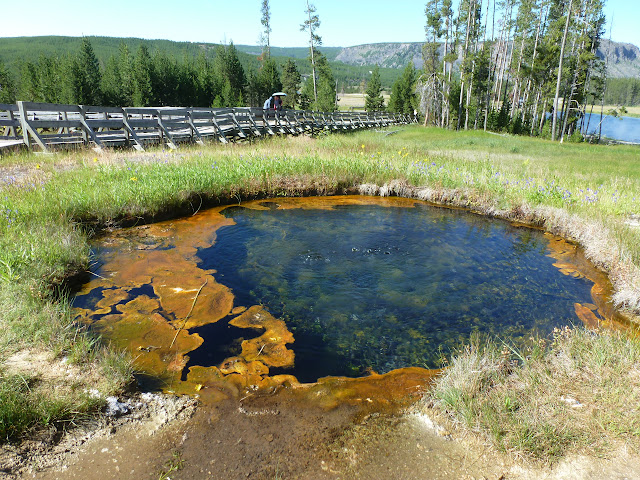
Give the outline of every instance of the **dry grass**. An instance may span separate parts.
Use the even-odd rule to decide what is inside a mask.
[[[516,351],[507,345],[476,341],[453,359],[451,365],[438,380],[429,398],[456,423],[485,435],[500,450],[552,462],[571,451],[605,456],[623,441],[636,450],[640,445],[640,345],[638,341],[616,332],[598,332],[577,328],[556,331],[551,345],[545,349],[545,341],[532,342],[527,351]]]
[[[640,117],[640,106],[626,106],[627,113],[624,114],[624,116]],[[611,110],[619,110],[619,106],[611,105],[605,105],[604,108],[605,113]],[[600,108],[596,107],[594,110],[594,114],[599,114]]]
[[[352,108],[357,109],[364,109],[365,103],[365,99],[366,95],[358,93],[351,94],[347,94],[339,93],[338,96],[338,106],[342,109],[348,109]],[[387,94],[382,94],[385,101],[385,105],[387,105],[390,97],[391,96]]]

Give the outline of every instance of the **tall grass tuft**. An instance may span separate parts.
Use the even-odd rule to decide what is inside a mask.
[[[622,442],[640,446],[640,341],[617,332],[565,328],[555,331],[553,341],[546,349],[544,340],[536,342],[525,352],[517,352],[494,341],[483,343],[473,342],[452,360],[451,364],[437,380],[429,398],[458,425],[483,433],[500,450],[550,462],[578,449],[596,454],[604,454]]]

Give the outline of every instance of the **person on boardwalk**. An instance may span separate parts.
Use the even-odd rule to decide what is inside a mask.
[[[273,109],[276,111],[281,111],[283,107],[282,108],[282,103],[283,103],[281,98],[280,95],[274,95],[273,98]]]
[[[276,92],[266,100],[263,106],[263,110],[270,110],[278,112],[278,111],[282,111],[283,107],[282,97],[287,95],[283,92]]]

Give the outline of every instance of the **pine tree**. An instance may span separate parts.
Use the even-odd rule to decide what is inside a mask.
[[[75,90],[75,95],[76,103],[87,105],[100,105],[102,101],[101,88],[100,90],[101,76],[100,65],[88,38],[83,37],[80,52],[76,59],[75,66],[73,70]]]
[[[318,104],[318,91],[316,82],[317,78],[316,60],[317,52],[315,47],[322,44],[322,39],[316,32],[320,25],[319,17],[316,13],[316,7],[307,0],[306,1],[307,8],[305,12],[308,18],[301,25],[300,31],[309,31],[310,62],[312,66],[313,98],[315,103]]]
[[[564,31],[562,38],[558,67],[556,88],[553,106],[552,123],[551,137],[552,141],[556,139],[557,130],[556,126],[558,118],[558,100],[559,100],[563,68],[564,58],[566,42],[568,34],[571,17],[571,13],[573,4],[573,0],[569,0],[569,3],[566,16],[566,21]]]
[[[325,112],[333,112],[336,108],[336,82],[328,61],[324,55],[318,54],[316,57],[316,62],[318,75],[317,88],[317,100],[315,103],[314,109]]]
[[[169,55],[164,51],[158,51],[153,58],[153,67],[151,71],[152,90],[154,95],[154,104],[157,106],[172,106],[179,105],[178,97],[178,93],[180,89],[180,69],[174,57]]]
[[[61,58],[57,58],[55,61],[59,72],[59,92],[58,97],[60,103],[70,104],[74,104],[78,103],[76,93],[76,82],[77,76],[74,72],[77,67],[77,59],[76,55],[68,54]]]
[[[213,67],[203,52],[200,52],[196,59],[193,67],[194,71],[195,95],[193,106],[207,107],[211,106],[212,102],[216,95],[215,89],[216,85],[214,79]]]
[[[281,78],[282,88],[287,95],[284,100],[284,105],[290,108],[295,108],[299,103],[299,97],[298,90],[301,80],[301,76],[296,66],[295,62],[291,59],[287,59],[286,63],[284,64]]]
[[[253,66],[249,66],[247,74],[247,86],[245,100],[246,104],[251,107],[257,107],[262,106],[264,101],[263,96],[264,96],[263,92],[264,88],[261,82],[260,76]]]
[[[134,106],[134,91],[135,87],[134,76],[134,60],[128,46],[123,42],[121,42],[118,51],[118,69],[121,80],[120,91],[120,106]]]
[[[107,106],[125,106],[122,90],[123,81],[120,72],[119,63],[115,55],[111,55],[106,64],[102,77],[102,83],[101,87],[103,94],[103,103]]]
[[[441,87],[442,101],[442,108],[440,126],[449,126],[450,110],[449,94],[450,94],[452,77],[453,63],[457,58],[457,54],[455,40],[449,49],[450,39],[454,41],[453,34],[453,17],[452,0],[443,0],[441,11],[441,15],[444,20],[444,29],[445,37],[443,57],[442,88]]]
[[[382,89],[379,70],[377,64],[371,74],[371,77],[367,85],[365,100],[365,110],[368,112],[384,111],[384,99],[382,95]]]
[[[29,62],[25,62],[21,64],[20,73],[20,86],[18,94],[18,98],[24,101],[38,101],[39,90],[38,83],[38,77],[35,64]]]
[[[388,107],[389,111],[398,113],[413,114],[417,106],[417,100],[415,92],[416,74],[415,67],[411,61],[404,70],[401,76],[393,85]]]
[[[47,103],[58,103],[62,100],[60,96],[59,82],[61,73],[59,62],[54,58],[41,55],[39,61],[35,66],[38,79],[37,83],[38,89],[35,101],[39,101]]]
[[[270,34],[272,30],[270,24],[270,11],[269,0],[262,0],[262,4],[261,11],[262,15],[261,19],[261,23],[264,29],[261,35],[261,43],[263,47],[262,58],[265,60],[270,58]]]
[[[133,105],[139,107],[152,105],[154,98],[154,94],[152,84],[152,71],[153,67],[151,58],[148,50],[145,44],[140,44],[134,60],[132,73],[133,75]]]
[[[267,98],[274,93],[282,90],[282,85],[281,76],[276,62],[272,59],[268,58],[263,63],[260,73],[260,78],[263,91],[263,97]]]
[[[8,70],[5,66],[1,59],[0,61],[0,103],[14,103],[16,100],[16,94],[15,85],[12,79]]]
[[[300,109],[305,110],[311,110],[314,104],[313,97],[314,93],[313,88],[313,83],[309,77],[303,85],[301,92],[298,99]]]
[[[282,84],[279,71],[276,62],[271,58],[264,60],[260,69],[257,73],[251,65],[249,71],[245,102],[250,106],[254,107],[263,105],[264,101],[276,92],[282,90]]]
[[[439,45],[439,41],[443,34],[442,23],[442,16],[443,10],[439,0],[428,0],[425,8],[426,20],[426,25],[425,29],[427,40],[423,48],[424,69],[427,74],[435,74],[439,69],[439,56],[438,51]]]
[[[441,4],[441,0],[429,0],[425,6],[426,22],[425,30],[426,34],[426,41],[423,47],[423,73],[420,77],[418,87],[420,94],[420,104],[421,110],[424,110],[425,118],[424,122],[425,126],[430,122],[438,123],[441,117],[440,113],[442,109],[443,97],[442,89],[443,85],[440,75],[440,57],[439,53],[440,39],[444,35],[443,24],[443,14],[447,15],[447,8]]]
[[[218,78],[221,86],[221,98],[225,107],[242,106],[244,103],[244,92],[247,82],[245,73],[238,56],[237,50],[232,41],[227,47],[222,46],[216,47],[216,53],[214,61],[214,68],[215,74]]]

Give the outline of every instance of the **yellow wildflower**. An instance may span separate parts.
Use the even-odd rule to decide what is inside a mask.
[[[131,177],[130,180],[134,182],[138,181],[137,180],[137,177]]]

